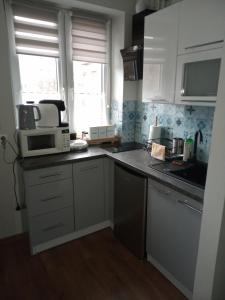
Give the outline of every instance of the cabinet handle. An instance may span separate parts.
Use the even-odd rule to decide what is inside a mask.
[[[59,198],[63,197],[61,196],[63,195],[56,195],[58,196],[54,196],[47,198],[39,200],[42,202],[45,202]]]
[[[64,226],[64,224],[60,222],[61,223],[58,223],[54,225],[47,227],[41,230],[44,232],[45,232],[55,229],[59,228]]]
[[[168,190],[163,190],[155,186],[151,186],[154,188],[159,192],[164,194],[167,195],[171,195],[172,193],[172,191]]]
[[[85,168],[81,168],[81,171],[87,171],[95,169],[99,168],[98,167],[98,165],[94,165],[94,166],[87,167]]]
[[[211,101],[205,100],[191,100],[181,99],[181,101],[193,103],[199,102],[206,103],[214,103],[217,101],[215,100]]]
[[[178,204],[179,203],[187,207],[192,210],[201,214],[202,214],[202,209],[198,209],[194,207],[187,202],[186,201],[178,200]]]
[[[217,40],[217,41],[205,43],[195,45],[191,46],[185,47],[185,50],[197,48],[205,46],[213,45],[216,44],[221,43],[225,40]]]
[[[150,98],[146,98],[146,100],[154,102],[166,102],[167,104],[168,100],[164,99],[158,99]]]
[[[54,177],[62,175],[62,172],[59,173],[51,174],[38,177],[41,179],[50,178],[50,177]]]

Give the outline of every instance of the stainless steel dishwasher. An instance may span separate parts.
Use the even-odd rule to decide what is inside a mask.
[[[146,214],[147,192],[147,178],[140,174],[119,164],[115,164],[115,180],[114,209],[114,234],[133,254],[142,259],[144,258],[145,254],[146,226]]]

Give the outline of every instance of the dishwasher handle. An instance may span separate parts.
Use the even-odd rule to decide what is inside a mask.
[[[187,201],[179,200],[177,202],[182,205],[183,205],[196,212],[200,214],[202,214],[202,209],[199,209],[193,206],[189,203]]]

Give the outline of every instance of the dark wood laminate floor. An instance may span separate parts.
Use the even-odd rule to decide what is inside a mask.
[[[3,300],[46,300],[146,300],[180,300],[187,299],[149,263],[140,261],[135,257],[114,238],[111,229],[106,229],[47,251],[41,253],[32,257],[29,254],[28,235],[22,235],[0,241],[0,299]]]

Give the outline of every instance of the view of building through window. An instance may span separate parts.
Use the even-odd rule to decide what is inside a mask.
[[[106,74],[106,70],[107,66],[105,64],[97,63],[93,63],[77,61],[73,61],[74,87],[74,115],[76,127],[76,130],[78,134],[86,130],[91,126],[105,125],[107,121],[106,114],[106,94],[105,90]]]
[[[33,101],[37,104],[40,100],[47,99],[60,99],[59,83],[58,66],[58,60],[57,58],[28,55],[18,54],[19,59],[20,75],[21,84],[22,100],[25,105],[27,101]]]

